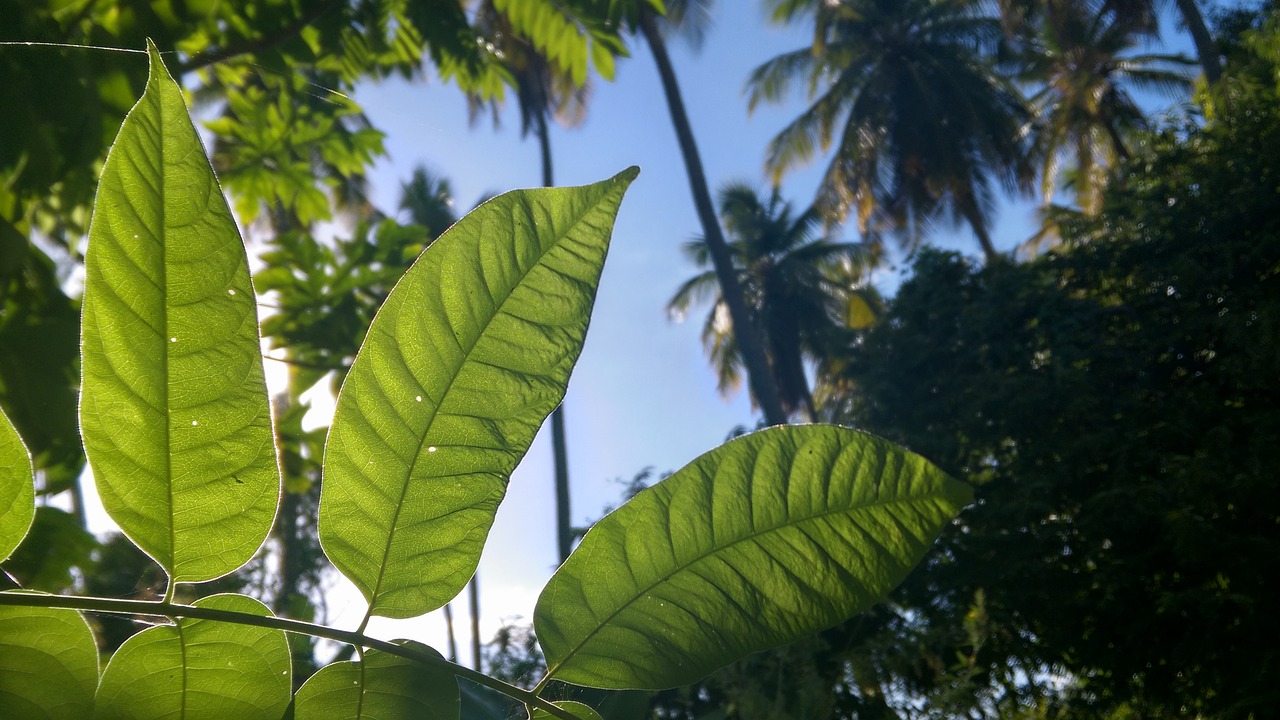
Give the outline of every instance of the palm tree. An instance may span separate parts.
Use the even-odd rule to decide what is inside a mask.
[[[1144,126],[1145,114],[1126,90],[1126,86],[1165,91],[1189,91],[1190,79],[1178,69],[1192,62],[1177,54],[1132,54],[1138,41],[1131,27],[1114,15],[1094,13],[1080,4],[1064,3],[1053,15],[1042,18],[1040,33],[1027,41],[1022,60],[1021,81],[1040,89],[1029,100],[1035,118],[1032,126],[1035,156],[1041,159],[1041,182],[1042,202],[1050,203],[1058,183],[1060,162],[1068,155],[1074,160],[1070,174],[1072,189],[1081,209],[1091,214],[1100,209],[1107,170],[1117,159],[1127,159],[1130,154],[1124,138],[1130,130]]]
[[[1222,68],[1219,47],[1208,27],[1196,0],[1176,0],[1176,5],[1183,22],[1191,36],[1206,79],[1211,84],[1215,84],[1221,78]],[[1153,35],[1158,31],[1158,0],[1104,0],[1100,12],[1112,13],[1120,23],[1141,24]]]
[[[694,40],[704,28],[713,0],[667,0],[665,16],[660,15],[648,2],[637,0],[635,28],[643,36],[653,55],[684,162],[709,259],[720,287],[727,320],[736,331],[734,336],[753,396],[763,413],[767,423],[772,425],[785,424],[787,418],[765,350],[758,337],[733,261],[730,249],[717,219],[705,173],[666,45],[665,31],[685,25],[694,29]]]
[[[569,72],[556,66],[531,43],[516,32],[507,18],[495,6],[493,0],[483,0],[477,9],[475,26],[495,49],[510,77],[520,114],[522,138],[532,133],[537,137],[540,151],[543,187],[553,187],[554,179],[549,124],[553,118],[566,126],[575,126],[584,119],[590,85],[575,83]],[[561,564],[567,559],[575,536],[572,525],[564,407],[563,403],[550,414],[553,455],[558,557]],[[490,102],[496,124],[498,103]],[[480,106],[474,96],[471,100],[473,109]]]
[[[1159,32],[1159,14],[1162,3],[1158,0],[998,0],[1001,15],[1010,34],[1023,34],[1036,25],[1042,15],[1054,20],[1061,11],[1073,9],[1097,16],[1108,15],[1118,22],[1141,34],[1157,36]],[[1212,85],[1221,78],[1222,68],[1220,47],[1212,35],[1196,0],[1175,0],[1179,15],[1190,34],[1207,81]]]
[[[982,14],[988,4],[977,0],[841,0],[837,2],[775,0],[776,17],[787,19],[809,14],[816,17],[817,32],[815,44],[775,58],[755,69],[748,82],[749,104],[786,99],[797,80],[808,86],[812,105],[772,140],[765,163],[777,183],[789,169],[812,158],[816,151],[833,151],[816,203],[828,218],[840,220],[854,213],[863,232],[875,237],[881,228],[894,229],[909,245],[918,242],[924,229],[945,212],[953,223],[965,222],[973,231],[988,260],[997,257],[989,227],[997,186],[1007,192],[1029,192],[1033,173],[1021,131],[1028,113],[1016,88],[996,72],[992,56],[1002,37],[999,19]]]
[[[837,242],[813,207],[797,215],[775,189],[765,201],[749,186],[738,183],[723,187],[719,199],[722,222],[730,238],[729,249],[738,283],[743,289],[752,321],[767,352],[771,371],[785,410],[790,416],[803,407],[811,421],[818,417],[806,375],[806,361],[820,361],[841,335],[851,309],[868,307],[861,279],[878,256],[866,243]],[[717,373],[722,394],[740,386],[743,364],[739,336],[729,319],[721,283],[714,269],[707,269],[682,284],[667,306],[673,318],[682,319],[692,307],[713,300],[702,331],[704,346]],[[711,266],[710,246],[703,236],[685,245],[688,257],[701,269]]]
[[[411,222],[426,229],[429,238],[434,240],[457,221],[454,205],[453,190],[448,178],[436,175],[422,164],[414,169],[408,182],[402,183],[399,210],[407,212]]]

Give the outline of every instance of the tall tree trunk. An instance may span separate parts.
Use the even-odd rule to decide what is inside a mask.
[[[731,260],[729,249],[716,216],[702,165],[671,62],[653,12],[647,8],[641,11],[640,26],[658,69],[667,103],[686,167],[694,202],[741,353],[747,370],[749,385],[769,425],[785,424],[787,420],[761,339],[756,332]]]
[[[551,413],[551,425],[553,450],[558,560],[562,564],[568,557],[572,548],[573,535],[571,521],[570,494],[564,409],[563,403]],[[544,111],[536,118],[536,126],[541,154],[543,187],[552,187],[554,183],[552,158],[547,117]]]
[[[457,649],[457,645],[453,615],[451,603],[446,603],[443,608],[443,612],[446,625],[448,660],[456,663],[458,658]]]
[[[1199,59],[1205,73],[1206,79],[1211,86],[1221,78],[1222,70],[1218,48],[1217,44],[1209,30],[1203,16],[1195,0],[1177,0],[1177,6],[1194,42]]]
[[[479,621],[479,604],[478,575],[472,577],[469,587],[469,594],[471,622],[472,646],[472,667],[478,672],[482,672],[481,641]]]

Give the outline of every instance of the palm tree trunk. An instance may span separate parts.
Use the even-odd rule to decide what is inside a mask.
[[[457,646],[454,622],[451,604],[447,602],[443,608],[443,612],[446,625],[448,660],[451,662],[457,662]]]
[[[558,560],[562,564],[568,557],[572,548],[573,535],[571,523],[570,492],[568,471],[566,435],[563,403],[551,413],[551,425],[553,450]],[[537,116],[536,125],[541,154],[543,187],[552,187],[554,183],[552,158],[547,118],[545,112]]]
[[[1177,0],[1177,6],[1191,35],[1207,81],[1211,86],[1221,78],[1222,70],[1217,44],[1211,34],[1199,8],[1194,0]]]
[[[733,267],[727,244],[716,216],[702,165],[670,59],[652,11],[646,8],[641,11],[640,23],[641,29],[654,57],[684,160],[697,212],[733,326],[736,339],[746,367],[750,386],[768,425],[786,424],[787,419],[768,360],[747,308],[742,290]]]
[[[469,585],[469,595],[471,622],[472,646],[472,668],[478,672],[482,672],[481,642],[479,620],[479,604],[478,575],[473,576]]]

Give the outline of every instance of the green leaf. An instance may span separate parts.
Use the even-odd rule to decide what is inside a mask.
[[[5,563],[4,568],[18,580],[25,589],[56,593],[66,590],[75,583],[74,568],[86,573],[94,566],[93,552],[99,548],[98,540],[83,527],[76,517],[60,509],[47,506],[36,507],[33,521],[23,541]]]
[[[0,562],[6,560],[18,546],[26,535],[33,521],[35,512],[34,495],[34,477],[31,460],[25,445],[5,413],[0,408]]]
[[[395,720],[457,720],[460,714],[460,700],[458,684],[454,675],[446,670],[376,650],[367,650],[362,662],[349,661],[330,664],[319,670],[298,691],[295,699],[294,720],[358,720],[362,719]],[[438,653],[426,646],[408,641],[397,641],[439,657]]]
[[[580,720],[603,720],[600,714],[590,707],[582,703],[571,701],[556,701],[553,704],[569,713]],[[530,720],[552,720],[555,716],[543,709],[539,708],[534,708],[530,714]]]
[[[179,618],[177,624],[150,628],[130,638],[119,648],[106,667],[97,692],[94,719],[103,720],[130,718],[144,719],[165,717],[252,720],[278,720],[289,706],[291,691],[290,652],[284,631],[225,622]],[[224,594],[198,599],[195,606],[268,616],[272,613],[262,603],[243,595]]]
[[[638,171],[633,168],[605,181],[585,187],[519,191],[497,197],[466,216],[425,250],[380,307],[339,395],[325,454],[318,529],[322,546],[333,564],[357,585],[370,604],[369,614],[400,618],[422,615],[454,598],[474,572],[485,539],[512,472],[548,414],[562,401],[572,366],[580,353],[615,216],[623,193]]]
[[[279,501],[280,481],[258,340],[256,309],[244,245],[186,110],[181,92],[151,45],[151,73],[145,93],[126,118],[102,171],[85,262],[86,277],[83,305],[83,393],[80,413],[86,450],[103,505],[122,530],[168,572],[174,582],[205,581],[235,570],[254,554],[268,533]]]
[[[81,720],[91,715],[98,678],[98,651],[90,626],[78,612],[68,609],[0,606],[0,707],[5,718],[39,718],[51,720]]]
[[[817,425],[773,428],[739,438],[704,455],[600,521],[545,587],[535,609],[534,625],[548,664],[548,677],[575,684],[611,688],[661,689],[691,683],[733,660],[831,626],[871,606],[905,578],[947,522],[972,498],[971,490],[912,453],[856,430]]]

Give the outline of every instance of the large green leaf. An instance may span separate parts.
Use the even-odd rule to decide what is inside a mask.
[[[0,715],[6,718],[39,718],[51,720],[82,720],[92,713],[95,689],[98,681],[98,650],[90,627],[79,613],[69,609],[0,606]]]
[[[830,426],[777,427],[742,437],[704,455],[600,521],[542,591],[533,620],[548,663],[548,677],[595,687],[657,689],[687,684],[748,653],[775,646],[832,625],[874,604],[905,577],[948,521],[971,499],[971,490],[912,453],[858,431]]]
[[[34,477],[30,457],[22,440],[4,412],[0,408],[0,561],[6,560],[24,538],[32,523],[35,511],[34,498]]]
[[[519,191],[499,196],[469,214],[426,249],[380,307],[340,393],[325,453],[318,529],[322,546],[334,565],[356,584],[370,604],[369,615],[410,618],[437,608],[455,596],[474,572],[485,539],[514,468],[528,448],[543,420],[561,401],[584,338],[615,215],[625,189],[638,171],[633,168],[605,181],[586,187]]]
[[[410,720],[457,720],[460,713],[460,700],[458,683],[453,673],[377,650],[365,651],[362,662],[339,662],[323,667],[299,689],[295,699],[294,720]],[[414,643],[419,650],[434,652],[426,646]]]
[[[222,720],[279,720],[289,705],[291,693],[290,652],[284,631],[209,620],[178,619],[175,625],[153,627],[131,637],[116,652],[105,669],[96,695],[95,720],[172,718]],[[241,595],[223,594],[197,600],[195,606],[268,616],[271,612],[257,600]]]
[[[279,499],[280,483],[259,345],[255,302],[244,245],[188,115],[181,92],[151,46],[151,73],[145,93],[125,120],[101,175],[85,262],[81,420],[86,450],[103,505],[122,530],[179,582],[205,581],[236,569],[254,554],[270,529]]]

